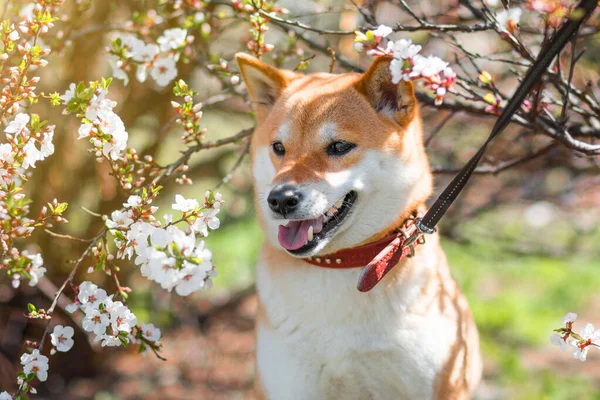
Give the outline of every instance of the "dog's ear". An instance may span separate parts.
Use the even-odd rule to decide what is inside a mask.
[[[415,111],[416,101],[413,84],[409,81],[401,81],[397,84],[393,84],[390,69],[392,58],[388,56],[381,56],[376,59],[355,86],[358,91],[363,94],[378,112],[389,117],[402,126],[404,126],[412,120]]]
[[[253,108],[259,121],[263,120],[266,116],[268,112],[287,85],[291,82],[295,74],[290,71],[283,71],[265,63],[256,58],[244,53],[237,53],[235,57],[252,103]]]

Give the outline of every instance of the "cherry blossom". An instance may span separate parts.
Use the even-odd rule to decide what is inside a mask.
[[[160,329],[155,327],[153,323],[147,324],[142,322],[141,325],[141,329],[142,337],[147,340],[153,342],[158,342],[160,339],[162,335]]]
[[[46,381],[48,376],[48,358],[40,353],[38,349],[34,349],[31,353],[24,353],[21,357],[21,363],[23,367],[23,372],[27,375],[33,372],[37,376],[40,381]]]
[[[65,352],[69,351],[72,347],[74,343],[73,337],[74,333],[74,329],[69,326],[56,325],[51,335],[51,342],[59,352]]]
[[[570,344],[575,347],[573,352],[573,356],[581,361],[586,361],[588,351],[590,345],[600,345],[600,329],[596,330],[593,324],[589,323],[582,329],[580,336],[581,336],[582,340],[571,339]]]
[[[29,286],[36,286],[40,278],[42,278],[47,270],[43,266],[43,260],[41,254],[35,254],[29,255],[26,250],[22,253],[31,260],[31,265],[29,268],[28,272],[31,277],[29,282]]]
[[[187,212],[195,210],[199,205],[197,200],[193,199],[186,199],[181,195],[177,194],[175,197],[175,202],[172,206],[173,211],[174,210],[178,210],[183,212]]]
[[[15,117],[7,126],[4,131],[10,134],[17,135],[25,133],[29,133],[27,126],[30,120],[30,115],[23,113],[18,113]]]
[[[186,29],[178,28],[174,28],[164,31],[163,33],[157,40],[161,50],[164,51],[171,50],[175,50],[179,48],[184,44],[187,33]]]
[[[153,78],[159,86],[167,86],[172,80],[176,78],[177,74],[177,70],[175,61],[169,57],[157,58],[150,71],[150,73]]]
[[[110,316],[111,325],[114,331],[118,331],[129,332],[137,323],[137,319],[133,313],[124,305],[120,301],[116,301],[111,305]]]
[[[516,8],[511,8],[507,10],[503,10],[496,15],[496,19],[501,26],[509,32],[513,33],[516,29],[522,15],[522,9],[515,7]]]

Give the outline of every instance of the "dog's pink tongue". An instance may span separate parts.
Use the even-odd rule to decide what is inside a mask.
[[[313,232],[317,233],[321,231],[323,225],[321,216],[317,219],[298,221],[289,221],[287,226],[280,225],[278,231],[278,241],[282,247],[288,250],[294,250],[298,249],[307,243],[308,231],[311,226],[313,227]]]

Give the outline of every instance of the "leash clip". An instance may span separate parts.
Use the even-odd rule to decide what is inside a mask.
[[[400,231],[401,234],[405,239],[402,245],[404,247],[410,247],[410,252],[407,257],[413,257],[415,253],[415,244],[424,244],[426,241],[424,233],[430,233],[421,229],[420,224],[422,218],[416,217],[410,217],[406,222],[404,227]],[[412,228],[413,232],[409,233]],[[431,233],[435,232],[434,228]]]

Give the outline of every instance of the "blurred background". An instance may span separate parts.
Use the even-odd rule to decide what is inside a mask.
[[[581,156],[559,145],[542,155],[493,174],[478,174],[439,228],[452,271],[469,301],[480,332],[485,364],[484,378],[477,399],[600,399],[600,352],[593,348],[585,364],[550,345],[549,336],[567,312],[578,312],[577,330],[589,321],[600,327],[600,180],[598,158]],[[121,282],[133,289],[129,304],[139,321],[152,322],[162,329],[165,361],[137,354],[134,348],[99,349],[81,329],[76,329],[74,350],[52,357],[48,381],[38,385],[39,399],[251,399],[254,370],[254,265],[262,234],[256,222],[249,162],[245,157],[226,183],[221,182],[244,153],[245,142],[194,154],[187,175],[195,183],[189,187],[168,181],[157,205],[167,211],[176,193],[201,198],[205,190],[218,187],[227,203],[220,215],[221,227],[207,239],[218,274],[211,291],[182,298],[143,278],[135,266],[121,261]],[[38,91],[63,93],[70,83],[112,76],[104,48],[123,31],[158,36],[163,29],[180,25],[182,15],[200,19],[189,31],[196,38],[189,46],[188,61],[179,63],[179,77],[184,78],[205,102],[202,123],[208,140],[224,138],[255,125],[242,86],[231,80],[238,68],[230,62],[235,52],[246,51],[250,35],[249,15],[234,12],[230,1],[191,1],[108,0],[65,2],[48,43],[53,49],[49,66],[36,72],[42,77]],[[109,167],[86,152],[90,144],[76,140],[78,120],[61,115],[61,109],[42,101],[31,109],[56,125],[56,154],[38,165],[27,186],[35,211],[53,198],[69,203],[68,224],[56,227],[54,231],[88,239],[97,234],[104,222],[82,210],[81,206],[100,214],[110,214],[128,197],[109,174]],[[0,389],[13,391],[25,340],[39,340],[43,331],[42,321],[28,320],[23,315],[29,302],[44,307],[71,270],[70,260],[78,258],[86,244],[50,236],[42,231],[25,244],[42,253],[48,273],[38,289],[23,285],[15,291],[5,274],[0,273]],[[128,87],[115,80],[109,94],[130,135],[130,146],[164,164],[174,161],[186,147],[180,138],[182,132],[173,122],[172,91],[131,79]],[[428,106],[422,109],[429,157],[436,172],[436,188],[440,190],[486,138],[496,118]],[[287,26],[272,24],[264,39],[276,48],[262,59],[288,69],[308,67],[306,72],[329,71],[331,59],[325,48],[332,47],[338,56],[364,69],[372,58],[353,50],[354,35],[321,35],[317,32],[300,32],[304,41]],[[387,24],[415,22],[398,1],[357,2],[337,0],[301,1],[277,1],[290,12],[284,17],[324,29],[347,30],[374,25],[365,19]],[[549,139],[513,125],[494,145],[483,164],[494,165],[525,155],[531,148],[549,143]],[[407,2],[436,23],[472,23],[474,18],[462,1]],[[511,57],[511,51],[494,30],[457,34],[462,44],[475,53]],[[586,38],[586,51],[575,74],[575,83],[593,82],[591,93],[598,90],[599,41],[595,34]],[[393,38],[410,37],[432,53],[455,64],[455,49],[440,35],[424,32],[394,33]],[[522,69],[482,59],[479,65],[495,76],[497,87],[510,94]],[[115,283],[102,272],[87,273],[85,264],[75,281],[92,280],[112,293]],[[57,323],[76,325],[61,308],[55,315]],[[526,14],[520,23],[535,26],[535,15]],[[17,11],[24,2],[0,0]],[[373,15],[363,15],[356,6],[368,5]],[[339,73],[350,70],[338,62],[333,71]]]

